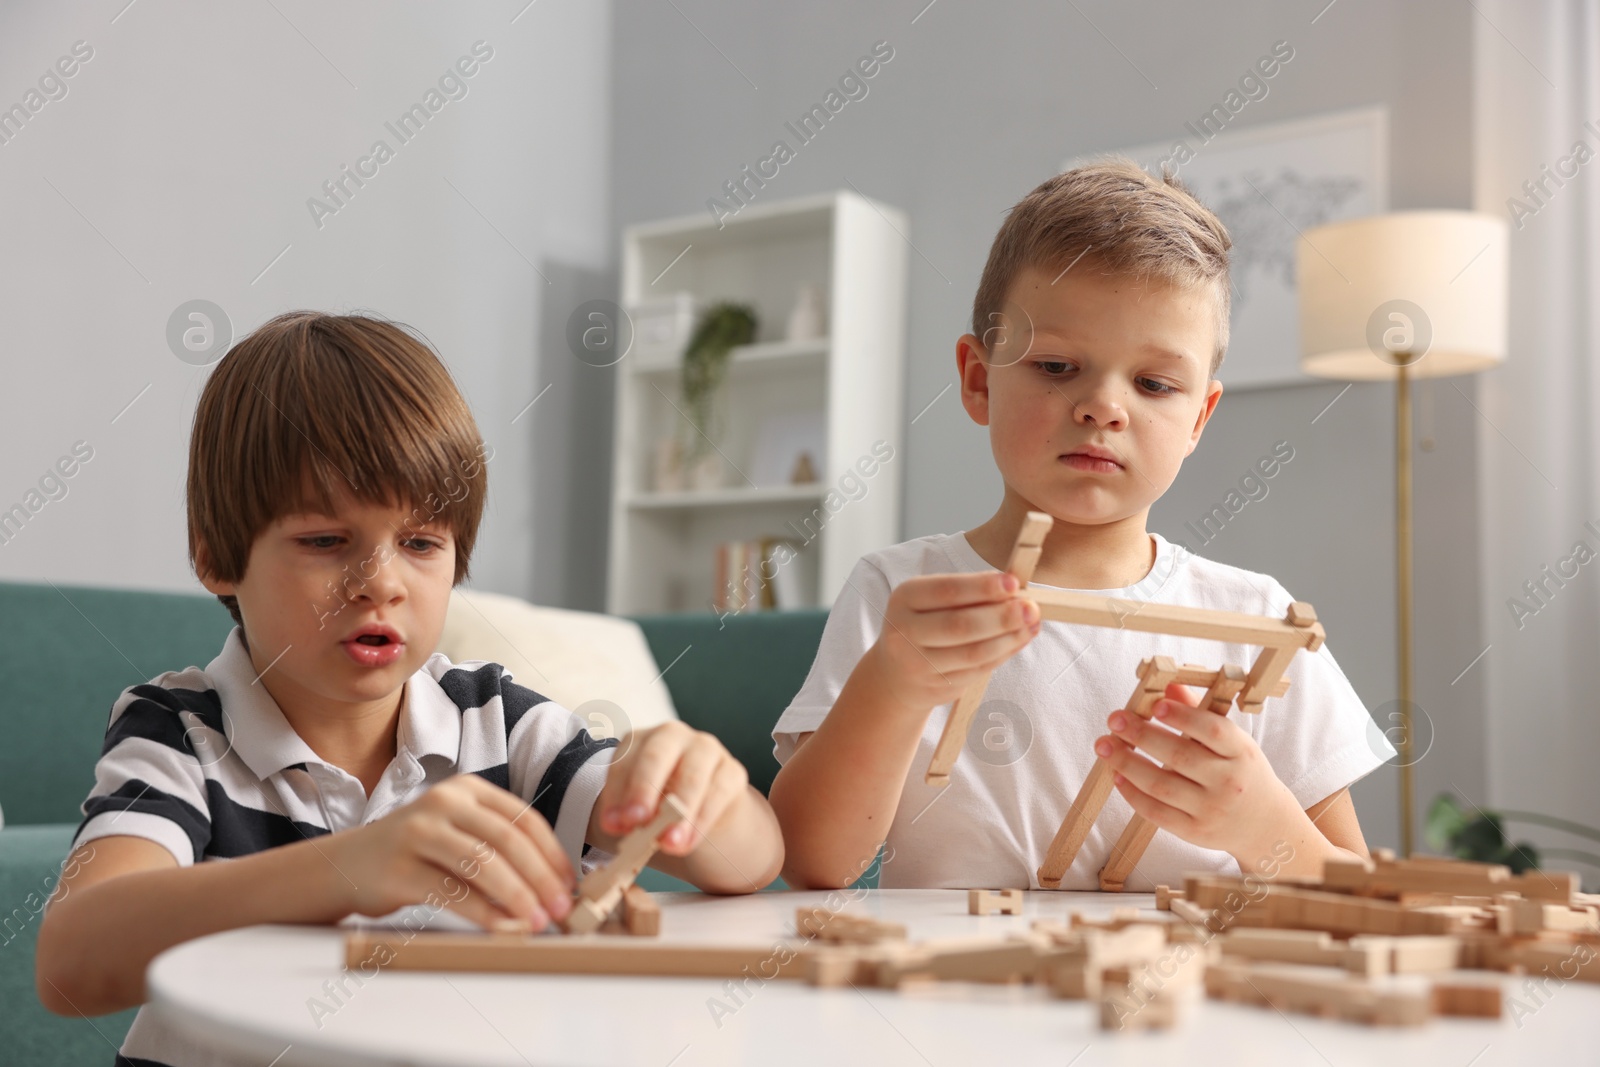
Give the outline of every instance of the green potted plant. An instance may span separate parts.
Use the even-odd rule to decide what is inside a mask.
[[[1532,812],[1508,810],[1490,811],[1474,806],[1470,812],[1463,809],[1451,793],[1438,794],[1430,806],[1426,824],[1426,838],[1433,848],[1460,859],[1505,865],[1515,873],[1540,867],[1541,851],[1528,842],[1509,843],[1502,824],[1507,821],[1541,825],[1600,842],[1600,830],[1568,820]],[[1541,855],[1573,860],[1591,867],[1600,867],[1600,855],[1583,850],[1545,847]]]
[[[735,347],[752,343],[757,332],[757,317],[750,306],[732,302],[723,302],[710,306],[702,315],[682,355],[681,390],[692,428],[686,459],[696,487],[705,488],[721,479],[720,467],[709,473],[704,461],[715,453],[714,443],[722,431],[715,403],[725,381],[729,355]]]

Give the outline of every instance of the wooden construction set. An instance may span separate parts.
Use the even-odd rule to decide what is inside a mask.
[[[1042,619],[1260,646],[1262,650],[1248,672],[1238,665],[1226,664],[1215,670],[1191,664],[1179,665],[1160,655],[1140,662],[1137,685],[1124,710],[1147,720],[1171,683],[1206,688],[1199,706],[1224,715],[1236,703],[1242,712],[1259,713],[1267,697],[1285,695],[1290,685],[1282,676],[1298,650],[1317,651],[1326,637],[1310,603],[1294,602],[1283,619],[1029,587],[1053,519],[1046,513],[1029,512],[1023,524],[1005,570],[1019,580],[1021,590],[1038,604]],[[1072,864],[1111,793],[1114,775],[1108,764],[1098,757],[1053,839],[1037,875],[1040,887],[1055,890]],[[945,787],[988,685],[989,675],[972,682],[952,707],[925,776],[926,783]],[[1136,813],[1120,836],[1098,878],[1102,891],[1120,891],[1156,832],[1155,826]]]
[[[1020,890],[970,892],[967,911],[1018,926],[1005,935],[911,941],[904,925],[822,908],[797,908],[793,940],[745,945],[695,945],[630,936],[419,933],[403,930],[364,930],[347,935],[346,966],[417,970],[795,980],[819,986],[898,988],[925,982],[1033,983],[1057,998],[1094,1001],[1102,1028],[1113,1030],[1173,1026],[1202,995],[1368,1024],[1414,1026],[1440,1015],[1499,1017],[1503,1006],[1500,984],[1462,978],[1456,971],[1480,969],[1600,983],[1600,895],[1579,894],[1572,873],[1531,872],[1514,876],[1503,866],[1430,858],[1399,860],[1381,850],[1371,862],[1327,863],[1323,879],[1265,880],[1208,874],[1189,877],[1182,890],[1159,887],[1156,912],[1117,907],[1108,918],[1022,919]],[[617,928],[641,934],[624,918]]]

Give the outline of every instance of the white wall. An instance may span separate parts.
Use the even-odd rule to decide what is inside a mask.
[[[94,457],[0,549],[0,578],[181,590],[198,589],[186,562],[183,493],[189,423],[207,370],[177,359],[166,342],[167,318],[182,302],[204,297],[228,312],[237,336],[285,309],[367,310],[409,323],[428,337],[454,372],[494,453],[490,506],[474,563],[475,584],[526,594],[565,565],[540,539],[546,494],[568,493],[567,449],[533,448],[543,420],[574,400],[559,340],[574,278],[605,271],[614,254],[609,227],[610,6],[606,3],[385,4],[290,1],[245,4],[109,2],[65,5],[33,0],[0,6],[0,108],[16,103],[76,41],[94,53],[0,150],[0,383],[0,511],[21,501],[56,459],[86,440]],[[385,129],[480,40],[493,53],[407,144]],[[395,154],[319,228],[306,202],[382,138]],[[546,383],[560,380],[529,412],[511,422]]]

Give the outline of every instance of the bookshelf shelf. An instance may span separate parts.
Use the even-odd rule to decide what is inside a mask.
[[[617,363],[612,515],[608,567],[608,611],[618,614],[711,610],[717,601],[719,557],[726,572],[730,545],[766,545],[787,540],[797,553],[789,570],[771,583],[791,608],[830,605],[858,558],[899,538],[906,288],[908,223],[902,211],[847,190],[768,204],[752,203],[720,225],[704,214],[631,226],[623,232],[621,304],[631,313],[651,314],[650,342]],[[693,439],[680,389],[680,349],[661,317],[682,324],[686,306],[700,309],[725,300],[751,305],[759,319],[756,342],[733,350],[718,403],[723,420],[714,445],[724,458],[720,486],[658,490],[654,475],[657,450],[664,438]],[[802,284],[818,286],[826,308],[826,336],[793,342],[784,338],[790,311]],[[815,482],[787,484],[800,450],[811,454]],[[867,478],[862,469],[872,469],[869,492],[837,492]]]

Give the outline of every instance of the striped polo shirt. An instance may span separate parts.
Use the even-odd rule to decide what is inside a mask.
[[[604,856],[599,852],[583,863],[588,820],[606,777],[615,739],[596,740],[573,712],[519,684],[498,664],[474,661],[455,664],[436,653],[407,680],[397,728],[396,754],[369,797],[358,778],[318,757],[291,726],[258,678],[237,626],[207,668],[170,672],[124,691],[112,709],[101,756],[73,848],[106,836],[131,835],[153,841],[170,851],[179,865],[242,856],[296,841],[364,825],[415,799],[430,786],[459,773],[474,773],[520,796],[543,816],[579,872]],[[183,1039],[141,1008],[116,1061],[120,1064],[219,1064],[233,1062]]]

